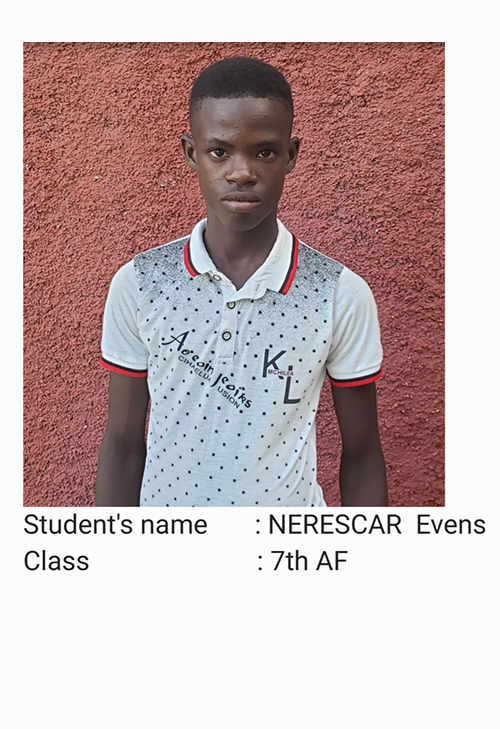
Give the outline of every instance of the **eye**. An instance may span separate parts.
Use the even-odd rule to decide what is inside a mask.
[[[217,149],[209,150],[210,157],[211,156],[218,159],[222,158],[227,155],[226,154],[225,150],[224,150],[220,148],[215,148]]]
[[[276,154],[273,150],[269,149],[262,149],[258,154],[259,157],[263,159],[269,159],[273,158],[277,155]]]

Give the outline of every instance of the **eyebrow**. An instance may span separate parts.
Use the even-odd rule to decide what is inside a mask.
[[[229,141],[220,139],[215,137],[211,137],[206,140],[206,144],[214,144],[231,148],[234,146]],[[280,142],[275,139],[265,139],[252,145],[254,148],[258,148],[268,146],[275,146]]]
[[[210,137],[205,141],[209,144],[217,144],[223,146],[232,146],[230,143],[224,140],[221,140],[215,137]]]

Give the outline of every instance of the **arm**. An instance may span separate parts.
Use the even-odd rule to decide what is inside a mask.
[[[340,469],[340,479],[341,501],[343,506],[388,506],[385,464],[380,442],[378,428],[375,383],[365,385],[349,387],[337,387],[332,385],[332,391],[342,442],[342,453]]]
[[[109,390],[108,419],[105,433],[99,454],[96,488],[96,506],[138,506],[140,490],[146,455],[145,434],[145,426],[149,396],[146,378],[135,378],[110,371]]]

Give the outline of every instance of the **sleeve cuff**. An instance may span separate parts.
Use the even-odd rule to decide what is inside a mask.
[[[141,370],[134,369],[122,366],[105,359],[104,357],[100,357],[99,361],[102,366],[106,369],[113,372],[132,377],[141,378],[146,378],[148,373],[147,369]]]
[[[379,369],[378,371],[372,374],[362,376],[357,378],[343,379],[338,379],[334,378],[327,372],[329,378],[332,385],[338,387],[349,387],[365,385],[374,382],[380,378],[382,374],[382,369]]]

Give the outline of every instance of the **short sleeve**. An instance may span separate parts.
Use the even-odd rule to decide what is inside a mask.
[[[134,377],[146,377],[149,353],[141,337],[138,325],[138,289],[135,277],[134,263],[131,261],[117,271],[111,282],[104,312],[102,340],[101,345],[102,352],[101,363],[106,369]]]
[[[334,305],[334,325],[332,342],[327,362],[327,372],[333,385],[341,387],[369,384],[380,377],[383,353],[381,344],[377,308],[373,295],[367,283],[359,276],[345,267],[338,281]]]

